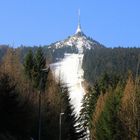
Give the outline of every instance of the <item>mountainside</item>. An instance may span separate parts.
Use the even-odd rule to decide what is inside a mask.
[[[81,31],[79,32],[78,32],[73,35],[62,41],[59,41],[50,45],[49,48],[58,49],[66,47],[65,48],[69,47],[67,48],[73,47],[80,53],[84,53],[82,52],[86,49],[92,49],[100,47],[104,47],[103,45],[89,37],[88,37]]]
[[[128,76],[128,73],[130,73],[130,70],[134,77],[136,77],[139,73],[140,75],[140,70],[139,66],[140,62],[140,48],[134,48],[136,47],[130,48],[123,48],[119,47],[117,48],[103,48],[91,50],[87,50],[84,54],[82,67],[84,71],[84,79],[92,84],[100,79],[104,74],[108,74],[111,78],[113,74],[114,75],[118,76],[125,80]]]

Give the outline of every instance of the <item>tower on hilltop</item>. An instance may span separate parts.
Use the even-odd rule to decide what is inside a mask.
[[[80,8],[78,11],[78,26],[75,34],[81,33],[82,32],[81,28],[80,19]]]

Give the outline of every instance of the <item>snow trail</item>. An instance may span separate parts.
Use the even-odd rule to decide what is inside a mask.
[[[69,90],[69,94],[71,99],[71,103],[74,107],[77,114],[78,115],[81,109],[82,101],[83,97],[85,93],[84,88],[82,86],[83,76],[83,72],[84,74],[82,67],[83,54],[65,54],[65,57],[59,62],[52,64],[51,65],[51,69],[53,70],[54,74],[57,79],[58,79],[60,75],[60,77],[63,83],[66,84]]]

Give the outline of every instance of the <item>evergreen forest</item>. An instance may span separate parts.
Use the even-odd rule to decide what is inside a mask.
[[[82,65],[84,72],[84,77],[85,81],[82,83],[85,85],[86,93],[82,102],[82,108],[79,116],[77,116],[70,102],[70,98],[68,93],[68,89],[62,81],[57,82],[54,77],[50,68],[49,69],[49,64],[55,62],[64,57],[64,53],[78,53],[75,47],[59,49],[57,50],[49,49],[48,46],[36,46],[32,47],[26,46],[22,46],[18,48],[13,48],[7,45],[1,45],[0,48],[0,140],[39,140],[39,127],[41,134],[41,140],[58,140],[61,133],[61,140],[87,140],[85,139],[94,140],[140,140],[140,48],[133,47],[127,48],[120,47],[112,48],[98,48],[84,51],[84,56]],[[60,117],[61,119],[61,131],[60,128]],[[41,121],[41,127],[39,126]]]

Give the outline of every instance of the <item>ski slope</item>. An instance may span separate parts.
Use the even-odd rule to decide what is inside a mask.
[[[57,79],[61,79],[62,82],[67,85],[67,86],[69,90],[69,94],[71,99],[71,103],[74,107],[77,114],[78,115],[81,108],[82,100],[85,93],[83,86],[82,88],[83,75],[82,62],[83,58],[83,54],[65,54],[65,57],[59,62],[52,64],[51,63],[51,68],[53,71],[54,75],[56,78]]]

